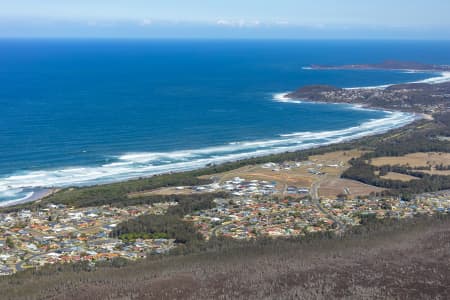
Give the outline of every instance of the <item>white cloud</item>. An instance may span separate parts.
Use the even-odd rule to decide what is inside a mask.
[[[153,21],[150,19],[143,19],[140,23],[141,26],[149,26],[153,24]]]
[[[216,24],[218,25],[229,26],[233,24],[229,21],[221,19],[220,19],[216,21]]]
[[[275,21],[274,23],[275,25],[284,26],[290,25],[290,22],[288,21],[282,20],[278,20],[280,21]]]
[[[216,24],[220,26],[239,27],[239,28],[250,27],[257,27],[263,24],[262,23],[262,22],[258,20],[253,20],[249,21],[244,19],[234,20],[232,20],[220,19],[216,21]]]

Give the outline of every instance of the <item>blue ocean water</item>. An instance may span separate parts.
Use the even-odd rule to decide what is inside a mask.
[[[423,80],[440,74],[381,71],[314,71],[301,68],[313,64],[377,63],[387,59],[449,64],[450,42],[332,41],[299,41],[165,40],[0,40],[0,202],[28,197],[36,187],[56,187],[101,183],[164,172],[183,170],[240,158],[305,148],[384,131],[411,121],[414,117],[408,114],[359,109],[346,105],[302,103],[288,103],[277,101],[276,94],[293,90],[307,84],[328,84],[344,87],[372,86]]]

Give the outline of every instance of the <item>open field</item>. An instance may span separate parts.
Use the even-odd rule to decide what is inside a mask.
[[[386,175],[382,176],[379,177],[383,179],[394,180],[406,181],[405,182],[419,178],[412,176],[405,174],[394,172],[388,172]]]
[[[250,180],[263,180],[271,182],[273,181],[277,182],[277,188],[281,190],[285,185],[289,185],[309,187],[313,183],[314,178],[307,173],[306,169],[302,168],[286,170],[281,169],[278,171],[274,171],[270,169],[264,168],[259,165],[255,166],[248,166],[244,167],[224,173],[215,175],[220,178],[219,182],[224,182],[231,179],[235,177],[241,177]]]
[[[172,187],[163,187],[165,188],[160,188],[148,191],[136,192],[135,192],[128,194],[129,199],[130,198],[137,198],[146,196],[157,195],[189,195],[194,193],[192,189],[188,189],[188,188],[184,189]]]
[[[372,159],[371,164],[375,166],[392,165],[408,165],[412,167],[419,167],[434,166],[442,164],[446,165],[450,164],[450,153],[432,152],[426,152],[428,153],[421,152],[413,153],[402,156],[396,157],[380,157]]]
[[[449,176],[450,176],[450,170],[416,170],[416,171],[432,175]]]
[[[343,163],[343,167],[346,168],[349,166],[348,162],[350,159],[359,157],[363,154],[367,152],[368,151],[363,151],[356,149],[351,149],[353,150],[343,151],[338,151],[330,152],[323,154],[310,156],[309,159],[314,162],[325,165],[325,168],[328,168],[327,165],[338,164],[342,162]]]
[[[328,178],[320,184],[319,191],[319,197],[332,198],[337,195],[342,194],[346,195],[351,198],[359,196],[366,196],[373,192],[380,192],[384,190],[384,189],[372,186],[356,181],[347,179],[337,178]]]
[[[351,189],[348,195],[357,196],[364,195],[383,190],[378,188],[366,185],[356,181],[343,179],[339,178],[343,171],[349,167],[348,160],[359,157],[365,152],[354,149],[347,151],[337,151],[319,155],[310,156],[308,161],[303,161],[296,165],[296,162],[286,162],[285,164],[268,167],[265,165],[257,165],[247,166],[227,172],[216,174],[213,177],[218,179],[221,183],[239,176],[248,180],[263,180],[277,183],[277,189],[282,194],[287,186],[305,187],[309,188],[315,183],[322,179],[325,174],[328,179],[320,186],[320,194],[327,197],[334,197],[339,194],[346,193],[344,188]],[[205,176],[204,179],[208,179],[212,176]]]
[[[286,162],[282,164],[271,164],[249,165],[226,172],[209,175],[199,176],[200,179],[210,180],[211,179],[219,185],[238,177],[247,180],[256,180],[276,183],[276,192],[279,194],[285,194],[288,186],[293,186],[301,188],[309,188],[315,183],[322,180],[325,174],[328,180],[322,184],[320,190],[320,195],[327,197],[334,197],[339,194],[348,194],[350,197],[368,195],[372,192],[378,192],[382,190],[378,188],[355,181],[346,179],[339,179],[340,175],[349,167],[348,160],[359,157],[365,152],[354,149],[355,150],[329,152],[325,154],[310,156],[308,161],[294,162]],[[129,194],[129,198],[153,195],[182,195],[195,194],[199,192],[189,187],[167,187],[157,189]]]

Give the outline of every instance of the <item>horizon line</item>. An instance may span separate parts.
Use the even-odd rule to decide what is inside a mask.
[[[450,42],[450,38],[423,38],[381,37],[376,37],[372,38],[362,37],[343,38],[335,37],[319,37],[315,38],[311,37],[307,37],[303,38],[299,37],[226,37],[215,37],[201,36],[197,37],[173,36],[162,37],[140,36],[0,36],[0,40],[214,40],[218,41],[223,40],[256,41],[254,40],[267,41],[271,40],[300,41],[414,41],[421,42],[419,41],[434,42]]]

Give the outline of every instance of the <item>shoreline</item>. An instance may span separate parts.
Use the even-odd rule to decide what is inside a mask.
[[[135,180],[142,178],[150,178],[155,176],[175,174],[204,169],[208,167],[208,164],[205,165],[173,171],[164,172],[141,176],[136,176],[120,180],[115,180],[107,182],[94,184],[77,185],[55,188],[57,187],[42,188],[42,190],[38,192],[33,192],[33,195],[25,199],[0,202],[0,209],[11,207],[18,205],[40,201],[47,197],[52,195],[65,188],[76,187],[81,187],[79,188],[94,186],[101,186]],[[416,116],[410,122],[404,123],[400,126],[391,128],[385,131],[384,130],[372,132],[368,134],[360,135],[357,134],[347,139],[340,140],[312,146],[299,149],[283,151],[260,155],[250,155],[241,159],[227,160],[221,162],[216,165],[219,165],[240,161],[244,161],[248,159],[257,158],[261,158],[284,153],[292,153],[314,149],[331,145],[337,145],[343,143],[351,142],[366,138],[380,134],[385,134],[391,131],[398,130],[421,120],[430,120],[431,116],[425,117],[426,115],[422,114],[398,111],[390,111],[390,113],[398,112],[410,114]],[[361,108],[357,105],[350,104],[350,105]],[[319,102],[310,102],[314,104]],[[332,103],[324,103],[328,105]],[[344,103],[336,103],[341,105]],[[382,120],[384,119],[377,119]]]
[[[178,168],[167,166],[167,170],[153,173],[148,175],[142,174],[137,174],[122,178],[106,180],[102,182],[93,183],[77,184],[77,183],[46,188],[42,188],[44,191],[33,191],[33,194],[25,199],[11,200],[0,202],[0,208],[3,208],[33,202],[39,201],[55,193],[60,189],[73,186],[84,187],[100,185],[105,185],[133,180],[140,178],[149,178],[155,176],[166,174],[182,173],[184,172],[202,169],[212,164],[219,165],[258,157],[259,158],[282,153],[291,153],[336,144],[345,143],[379,134],[387,133],[393,130],[397,130],[409,125],[420,120],[433,120],[432,115],[421,113],[398,110],[394,110],[381,107],[375,107],[371,106],[366,103],[351,103],[301,100],[293,98],[285,97],[292,92],[289,92],[273,94],[273,100],[284,103],[288,103],[299,104],[303,103],[322,104],[330,104],[349,105],[354,109],[373,110],[382,111],[389,114],[397,113],[408,114],[413,116],[412,120],[407,120],[398,126],[387,128],[383,128],[368,132],[354,132],[354,134],[348,137],[343,137],[338,134],[332,141],[319,144],[306,144],[302,147],[287,150],[282,147],[270,151],[266,150],[258,150],[245,154],[240,154],[227,158],[227,154],[223,154],[223,159],[219,159],[215,162],[211,159],[207,159],[195,166],[181,166]],[[439,78],[450,81],[450,72],[440,72],[442,77],[434,77],[423,80],[427,82]],[[304,132],[280,135],[281,136],[294,136],[308,133]],[[341,131],[352,129],[352,127],[343,129]],[[120,173],[116,175],[120,178]],[[385,118],[376,120],[384,120]],[[368,122],[358,125],[360,126]],[[320,134],[320,131],[315,134]],[[377,88],[384,88],[382,86]]]
[[[402,84],[422,84],[420,83],[435,84],[442,83],[450,81],[450,71],[426,71],[408,70],[408,72],[428,73],[426,72],[428,72],[436,74],[440,74],[440,76],[432,77],[426,79],[415,81],[404,83],[399,83]],[[359,87],[347,88],[343,88],[347,90],[369,89],[385,89],[387,88],[399,84],[386,84],[385,85],[373,86]],[[402,70],[397,70],[400,71],[404,71]]]
[[[379,63],[348,64],[338,65],[330,65],[312,64],[307,67],[303,67],[306,69],[317,70],[362,70],[360,71],[369,70],[396,71],[421,72],[441,72],[450,71],[450,65],[438,64],[431,64],[399,60],[385,60]]]
[[[274,94],[274,100],[283,103],[294,103],[298,104],[303,103],[313,103],[336,104],[346,104],[356,108],[379,110],[387,112],[398,112],[418,114],[427,119],[433,118],[429,113],[419,112],[413,108],[407,109],[390,108],[385,106],[374,105],[370,102],[361,102],[348,100],[354,95],[347,96],[340,101],[329,101],[328,99],[318,98],[311,99],[307,91],[305,96],[295,95],[302,90],[300,89],[296,91],[278,93]],[[351,91],[360,92],[377,90],[382,91],[387,91],[388,88],[399,86],[408,86],[420,85],[420,84],[432,86],[442,84],[448,84],[450,81],[450,71],[446,70],[440,70],[436,69],[427,71],[420,69],[408,69],[408,72],[430,72],[441,76],[427,78],[421,80],[402,83],[387,84],[375,86],[358,87],[342,88],[324,85],[321,87],[326,88],[333,89],[340,91]],[[307,70],[330,70],[327,68],[318,68],[308,67]],[[320,86],[305,86],[301,88],[318,87]],[[336,67],[339,70],[347,70],[346,68]],[[385,69],[392,71],[399,71],[399,69]],[[353,69],[356,70],[372,70],[370,69],[364,68],[362,69]],[[326,89],[318,92],[327,92]]]
[[[59,182],[51,182],[46,178],[59,174],[60,170],[39,171],[41,178],[34,177],[36,188],[54,188],[85,187],[109,184],[150,177],[157,175],[176,173],[201,169],[210,165],[220,165],[231,162],[242,161],[248,159],[264,157],[284,153],[291,153],[354,140],[367,136],[385,133],[391,130],[400,128],[420,119],[419,115],[397,111],[386,115],[381,118],[371,119],[358,125],[337,130],[314,132],[295,132],[287,134],[281,134],[272,140],[264,140],[239,143],[232,143],[217,147],[161,153],[146,152],[142,153],[131,153],[118,156],[118,160],[107,165],[98,166],[76,167],[63,170],[68,178],[55,177]],[[24,179],[15,177],[13,182],[7,182],[11,186],[18,189],[23,182],[28,183],[28,187],[34,187],[25,179],[35,175],[31,173],[24,175]],[[88,176],[85,180],[80,180],[80,175],[92,173],[102,174],[104,178]],[[174,161],[161,165],[153,165],[154,160],[170,159]],[[11,200],[1,206],[15,206],[15,200]],[[20,201],[32,202],[39,199],[28,198]],[[66,181],[74,178],[78,180],[72,182]],[[42,182],[48,182],[47,186]]]
[[[294,98],[285,97],[289,94],[289,92],[284,93],[276,93],[277,97],[284,97],[286,99],[279,102],[288,103],[299,104],[303,103],[318,104],[323,104],[344,105],[348,105],[355,109],[371,110],[382,111],[388,113],[393,113],[397,112],[411,114],[419,117],[414,121],[422,119],[428,120],[432,120],[434,119],[432,115],[424,113],[406,111],[396,110],[391,109],[382,107],[371,106],[365,103],[354,103],[332,102],[321,101],[301,100],[297,100]],[[397,128],[392,128],[397,129],[408,125],[412,123],[409,123]]]
[[[0,209],[13,206],[18,205],[24,204],[32,202],[37,202],[59,191],[61,189],[53,188],[44,188],[37,191],[32,191],[30,196],[27,197],[22,199],[16,200],[9,200],[1,202],[0,203]]]
[[[417,112],[396,110],[383,107],[372,106],[366,103],[356,103],[336,102],[332,102],[315,100],[311,100],[305,99],[306,100],[301,100],[294,98],[287,97],[291,92],[285,92],[279,93],[274,94],[274,100],[283,103],[302,104],[300,103],[319,104],[347,105],[356,110],[360,109],[365,110],[381,111],[388,113],[403,113],[418,116],[418,118],[412,122],[420,119],[433,120],[433,116],[429,114]],[[408,123],[400,127],[394,128],[392,129],[398,129],[404,126],[411,124],[412,123]]]

